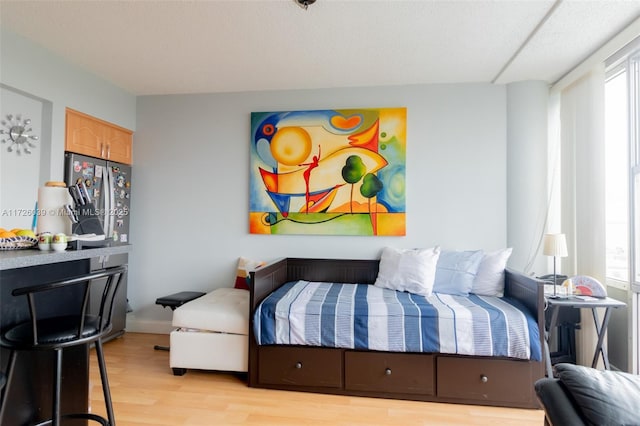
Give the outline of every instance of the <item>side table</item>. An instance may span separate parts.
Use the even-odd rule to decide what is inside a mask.
[[[625,307],[625,303],[608,297],[604,298],[600,298],[577,296],[571,296],[569,297],[547,297],[546,300],[551,316],[547,338],[547,357],[546,361],[547,365],[547,373],[548,377],[553,377],[548,344],[557,326],[559,312],[561,308],[591,309],[597,335],[598,338],[592,363],[592,368],[596,367],[599,355],[601,355],[604,363],[604,368],[609,371],[610,365],[606,349],[603,347],[603,343],[611,313],[611,309],[615,309]],[[601,322],[597,312],[598,308],[605,308],[605,313]]]
[[[206,294],[205,292],[187,291],[181,291],[183,292],[176,293],[163,297],[157,298],[155,303],[162,306],[163,308],[168,307],[173,311],[186,303],[202,296]],[[169,351],[171,347],[167,346],[155,345],[154,348],[156,350],[160,350]]]

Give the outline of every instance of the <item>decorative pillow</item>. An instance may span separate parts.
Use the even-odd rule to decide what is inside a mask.
[[[239,257],[237,268],[237,273],[234,288],[240,289],[249,290],[250,278],[249,270],[250,271],[254,269],[265,264],[265,262],[252,260],[243,257]]]
[[[431,295],[435,276],[436,266],[440,252],[439,247],[424,249],[397,249],[389,247],[385,247],[381,256],[378,275],[374,285],[378,287],[407,292],[425,296]]]
[[[508,260],[512,252],[512,247],[488,253],[485,253],[479,266],[470,292],[478,295],[502,297],[504,294],[504,271]]]
[[[472,288],[473,283],[481,261],[483,257],[483,250],[471,251],[457,251],[443,250],[441,253],[437,263],[433,292],[438,293],[467,296]]]

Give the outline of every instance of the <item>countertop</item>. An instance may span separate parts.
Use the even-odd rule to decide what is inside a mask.
[[[6,270],[48,264],[71,261],[93,258],[108,255],[113,255],[123,253],[128,253],[133,249],[131,244],[96,248],[88,248],[80,250],[67,250],[62,252],[46,251],[40,251],[37,247],[32,249],[0,251],[0,270]]]

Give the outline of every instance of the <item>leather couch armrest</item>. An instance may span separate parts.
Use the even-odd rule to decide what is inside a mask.
[[[586,424],[579,412],[575,404],[569,396],[565,387],[558,379],[548,378],[543,378],[536,381],[535,386],[536,394],[544,409],[547,424],[559,426],[564,425],[571,425],[578,426]]]

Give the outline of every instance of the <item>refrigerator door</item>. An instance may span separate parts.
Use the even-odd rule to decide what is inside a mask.
[[[131,182],[131,166],[112,162],[107,162],[107,172],[110,191],[113,196],[110,201],[109,212],[107,219],[107,226],[105,230],[107,237],[113,240],[113,244],[126,244],[131,242],[129,236],[131,191],[132,187]]]
[[[99,214],[98,216],[101,224],[106,233],[104,211],[105,213],[105,194],[109,192],[104,190],[107,183],[104,178],[106,175],[106,169],[107,161],[74,153],[67,152],[65,155],[65,183],[68,186],[84,183],[87,189],[87,193],[91,198],[96,209]]]

